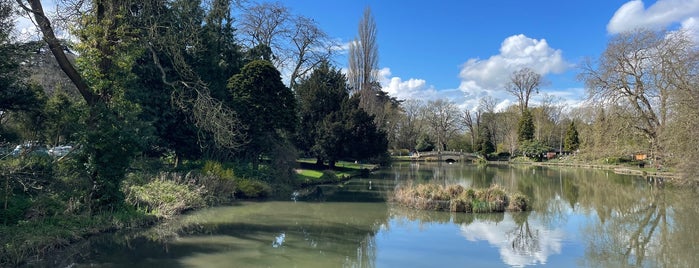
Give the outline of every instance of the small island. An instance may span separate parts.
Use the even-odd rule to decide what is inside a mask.
[[[511,211],[525,211],[529,208],[528,203],[528,199],[524,194],[518,193],[509,193],[502,187],[498,185],[492,185],[491,187],[482,189],[465,188],[461,185],[455,184],[445,186],[439,184],[430,183],[414,185],[410,184],[398,187],[394,192],[392,200],[397,203],[408,207],[425,210],[435,210],[455,212],[478,213],[485,213]]]

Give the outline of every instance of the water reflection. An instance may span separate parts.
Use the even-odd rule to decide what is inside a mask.
[[[470,224],[461,226],[462,235],[469,241],[477,241],[481,240],[486,241],[492,246],[498,248],[499,253],[502,260],[505,264],[513,266],[521,266],[537,264],[546,264],[549,256],[553,254],[561,254],[562,246],[562,241],[565,236],[565,232],[559,228],[552,229],[538,221],[530,222],[527,215],[521,214],[509,214],[508,212],[502,222],[495,224],[491,222],[481,221],[477,221]]]
[[[392,167],[367,178],[355,179],[343,184],[322,186],[309,189],[286,202],[242,202],[232,206],[201,210],[146,230],[126,232],[96,237],[66,250],[64,254],[48,258],[35,266],[196,267],[414,267],[553,266],[620,267],[631,266],[654,267],[699,267],[698,247],[699,194],[694,190],[672,189],[631,176],[616,175],[607,171],[519,166],[442,165],[426,163],[395,163]],[[531,199],[533,211],[524,213],[469,214],[421,211],[399,207],[386,202],[387,195],[399,184],[424,182],[457,183],[465,186],[486,187],[496,183],[510,190],[525,193]]]

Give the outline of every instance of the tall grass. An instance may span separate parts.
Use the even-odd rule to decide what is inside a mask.
[[[522,193],[508,193],[503,187],[496,185],[483,189],[467,189],[460,185],[450,185],[446,186],[428,183],[415,185],[410,184],[396,189],[393,196],[392,201],[413,208],[425,210],[442,210],[454,212],[481,213],[512,211],[525,211],[528,207],[528,199]]]

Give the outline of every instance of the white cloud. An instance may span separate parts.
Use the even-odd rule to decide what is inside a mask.
[[[526,67],[530,68],[542,75],[554,73],[561,73],[573,66],[563,58],[561,50],[550,47],[545,39],[533,39],[521,34],[508,37],[501,43],[500,54],[492,56],[486,60],[471,59],[462,65],[459,76],[462,80],[457,88],[449,89],[436,89],[423,79],[415,78],[405,79],[392,75],[390,68],[379,69],[379,80],[384,91],[399,99],[414,99],[429,100],[444,99],[455,102],[462,109],[474,109],[483,97],[489,96],[499,101],[496,109],[503,110],[513,104],[511,97],[503,89],[513,71]]]
[[[399,77],[391,76],[392,74],[390,68],[385,67],[379,70],[379,81],[384,92],[385,91],[391,96],[400,99],[419,99],[428,98],[431,96],[436,96],[435,90],[432,86],[428,86],[426,81],[422,79],[411,78],[405,81]]]
[[[459,75],[461,82],[458,88],[464,93],[465,98],[476,104],[480,98],[489,95],[497,99],[506,99],[510,97],[502,90],[505,86],[510,76],[513,72],[525,67],[529,67],[536,72],[544,76],[551,73],[561,73],[573,66],[563,58],[561,50],[550,47],[545,39],[534,39],[520,34],[508,37],[501,43],[500,54],[492,56],[486,60],[476,59],[471,59],[464,63]],[[508,103],[500,103],[504,105]]]
[[[691,30],[697,30],[697,18],[699,18],[699,0],[659,0],[647,8],[642,0],[634,0],[626,3],[619,8],[609,22],[607,26],[607,31],[612,34],[618,33],[639,28],[659,29],[678,24],[684,29]]]

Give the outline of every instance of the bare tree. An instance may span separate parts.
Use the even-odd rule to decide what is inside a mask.
[[[681,78],[674,75],[686,73],[676,63],[683,62],[691,43],[687,37],[681,34],[668,35],[667,32],[658,32],[646,30],[637,30],[619,34],[611,40],[596,66],[588,61],[583,67],[581,78],[585,81],[590,100],[605,106],[618,105],[625,107],[630,111],[626,122],[633,128],[641,132],[646,138],[650,146],[650,153],[652,157],[662,155],[665,150],[660,142],[670,111],[670,96],[677,90],[678,86],[675,80]]]
[[[371,9],[367,7],[359,24],[358,31],[358,36],[350,43],[349,50],[349,56],[348,79],[350,88],[355,94],[359,92],[361,99],[360,106],[371,113],[371,106],[377,89],[374,85],[378,78],[378,45],[376,42],[377,31],[375,21],[371,13]]]
[[[337,46],[317,24],[314,20],[303,16],[299,16],[294,19],[295,26],[291,38],[293,45],[293,57],[295,61],[290,78],[289,86],[292,90],[296,87],[297,79],[305,76],[312,70],[322,62],[329,60],[333,54],[334,48]]]
[[[508,92],[517,98],[519,102],[520,109],[522,113],[528,108],[529,103],[532,93],[538,93],[539,88],[542,83],[542,79],[541,75],[535,72],[531,68],[526,67],[517,71],[516,71],[510,76],[510,80],[506,87],[507,92]]]
[[[403,149],[414,149],[417,144],[417,140],[422,131],[420,113],[424,104],[421,100],[411,99],[403,102],[401,105],[400,115],[397,119],[396,130],[395,147]]]
[[[473,151],[477,147],[475,146],[476,140],[479,134],[478,131],[480,126],[481,116],[482,110],[476,110],[474,111],[470,110],[465,110],[463,114],[463,123],[469,133],[471,140],[471,146]]]
[[[445,150],[448,141],[457,131],[461,129],[461,112],[456,105],[452,102],[440,99],[435,101],[429,101],[423,109],[423,118],[435,137],[437,141],[438,151]]]
[[[298,79],[307,74],[322,62],[330,59],[337,46],[319,26],[313,19],[291,13],[289,9],[280,2],[267,2],[245,7],[244,12],[238,26],[243,34],[242,39],[244,46],[250,49],[260,45],[268,47],[272,53],[272,61],[279,70],[288,70],[290,74],[289,87],[294,90]]]
[[[283,39],[288,38],[293,32],[291,23],[293,18],[288,8],[279,2],[265,2],[246,7],[239,24],[240,31],[244,33],[242,42],[250,49],[260,45],[267,46],[272,50],[275,66],[279,67],[287,60],[285,56],[288,49]]]

